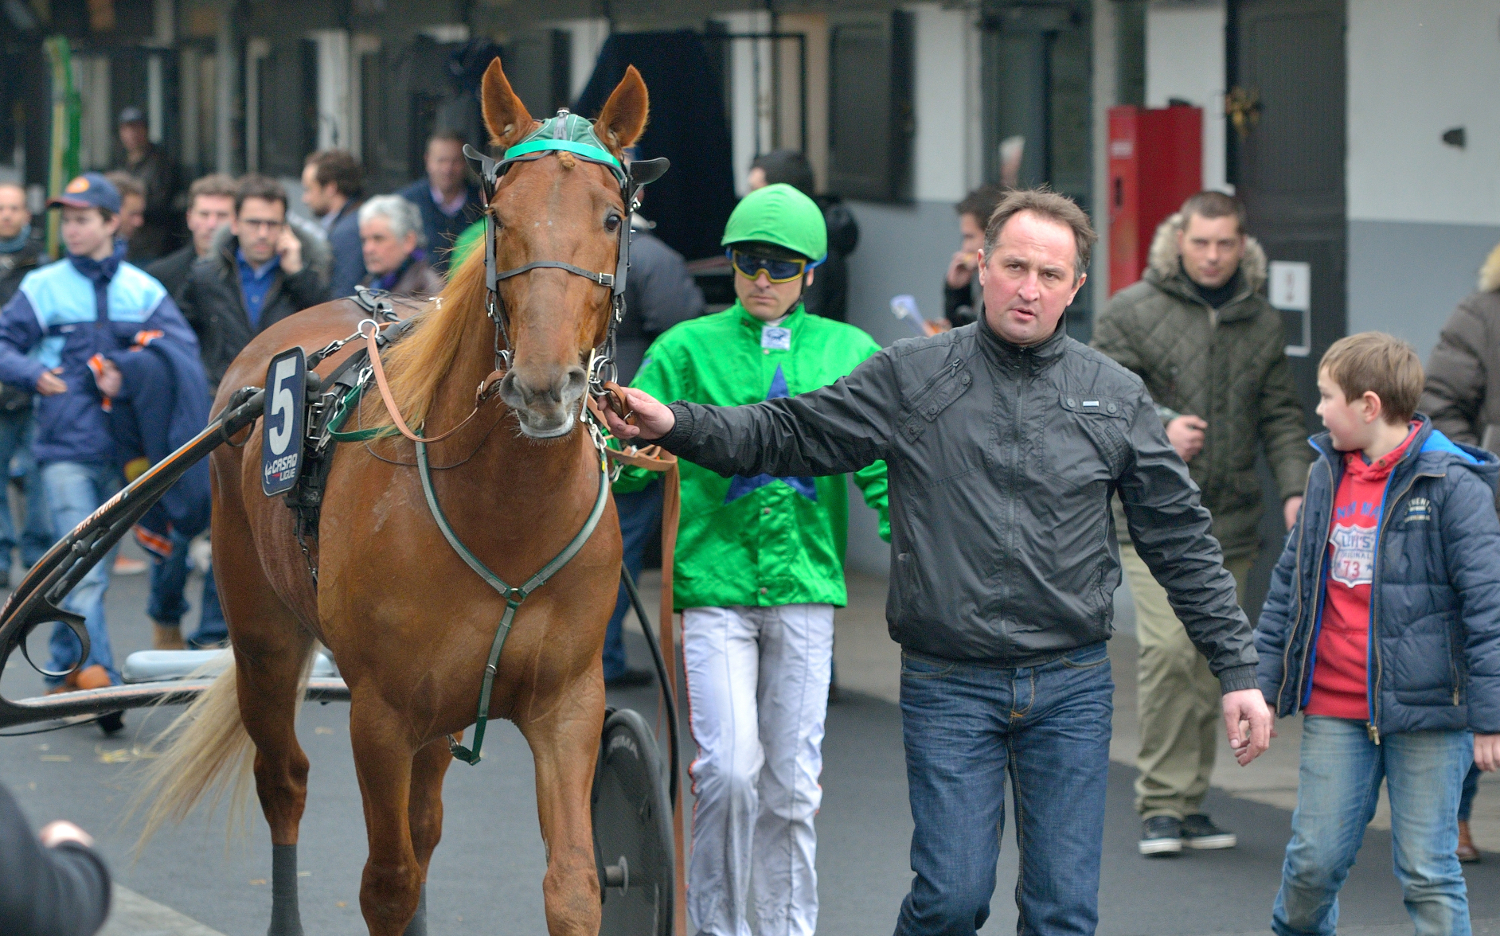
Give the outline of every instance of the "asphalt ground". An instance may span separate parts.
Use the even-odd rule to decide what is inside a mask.
[[[136,826],[121,824],[122,811],[135,789],[141,748],[175,709],[154,714],[127,713],[125,733],[108,740],[93,726],[77,726],[48,734],[0,739],[0,779],[12,788],[36,826],[55,818],[73,819],[96,836],[126,894],[110,934],[157,932],[174,936],[261,936],[268,925],[270,852],[265,823],[252,805],[244,837],[225,843],[225,807],[162,833],[133,861]],[[1266,932],[1291,816],[1287,810],[1214,791],[1208,805],[1217,822],[1239,833],[1239,848],[1149,861],[1135,854],[1139,827],[1131,806],[1133,769],[1113,763],[1109,785],[1101,894],[1100,934],[1244,934]],[[829,712],[819,832],[820,932],[831,936],[889,933],[910,878],[907,861],[910,830],[898,708],[889,701],[846,690]],[[492,726],[480,766],[455,765],[447,774],[445,831],[429,876],[430,929],[433,934],[533,934],[545,932],[540,883],[545,864],[535,814],[530,753],[517,731],[503,721]],[[301,906],[306,932],[319,936],[365,933],[358,909],[358,882],[367,849],[348,737],[346,705],[306,705],[298,734],[313,763],[301,841]],[[1342,896],[1341,932],[1369,936],[1412,931],[1391,872],[1390,834],[1372,828]],[[114,579],[107,606],[117,659],[149,645],[145,575]],[[1466,869],[1476,933],[1500,933],[1500,854]],[[1013,828],[1007,825],[988,933],[1014,932],[1016,912],[1010,895],[1017,870]],[[0,680],[11,698],[39,693],[41,682],[17,656]],[[653,690],[613,693],[610,703],[658,718]],[[629,634],[634,662],[648,659],[638,635]],[[189,595],[197,601],[196,576]]]

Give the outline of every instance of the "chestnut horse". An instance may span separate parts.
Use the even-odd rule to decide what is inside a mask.
[[[213,548],[218,587],[232,637],[234,665],[178,720],[182,730],[150,768],[148,832],[187,813],[202,794],[254,782],[273,842],[272,936],[298,935],[295,858],[309,763],[293,731],[315,639],[330,649],[351,692],[350,734],[366,819],[369,850],[359,900],[370,934],[386,936],[422,931],[418,900],[442,823],[441,785],[451,760],[449,738],[474,723],[485,662],[506,604],[450,547],[424,500],[411,442],[398,438],[337,446],[323,504],[319,539],[306,557],[295,536],[293,510],[261,493],[261,430],[252,426],[243,446],[213,451]],[[462,543],[507,582],[523,582],[559,553],[582,528],[600,493],[600,458],[580,418],[591,351],[606,339],[611,290],[562,269],[543,267],[499,284],[513,360],[498,390],[463,431],[428,447],[436,493]],[[533,749],[539,821],[548,856],[543,889],[549,933],[594,935],[600,928],[600,899],[592,841],[590,793],[605,708],[600,647],[618,589],[621,545],[613,502],[576,556],[520,607],[500,661],[488,716],[513,720]],[[557,260],[593,271],[612,271],[630,218],[617,181],[604,166],[555,151],[511,167],[490,201],[500,268]],[[391,392],[406,423],[435,435],[458,424],[475,406],[475,388],[495,369],[496,330],[486,313],[485,250],[475,249],[411,331],[384,356]],[[261,385],[271,357],[294,345],[310,351],[351,335],[362,315],[352,302],[340,300],[299,313],[263,333],[243,350],[219,386],[217,410],[239,386]],[[648,89],[631,67],[594,122],[595,132],[616,157],[639,137],[647,120]],[[538,126],[513,91],[496,59],[482,79],[483,115],[495,148],[511,147]],[[379,396],[371,391],[345,428],[391,423]],[[319,365],[324,376],[343,358],[339,354]]]

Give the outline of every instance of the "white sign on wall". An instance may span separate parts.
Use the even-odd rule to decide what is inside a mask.
[[[1310,263],[1294,261],[1272,261],[1269,265],[1268,291],[1271,304],[1278,309],[1288,312],[1297,313],[1300,320],[1300,344],[1286,345],[1285,352],[1288,356],[1305,357],[1310,356],[1311,346],[1310,287],[1311,273]]]

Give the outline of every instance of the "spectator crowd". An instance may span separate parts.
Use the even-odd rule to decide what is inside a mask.
[[[1276,311],[1265,297],[1266,260],[1238,200],[1218,192],[1197,193],[1159,227],[1142,280],[1112,296],[1084,346],[1058,324],[1083,283],[1095,232],[1079,207],[1051,192],[979,188],[956,205],[960,246],[943,274],[944,314],[928,336],[885,349],[845,320],[858,223],[838,198],[821,194],[800,152],[759,155],[723,237],[737,302],[711,315],[683,257],[653,235],[648,204],[630,218],[632,268],[617,361],[639,421],[611,427],[684,455],[678,593],[697,756],[688,906],[694,928],[709,933],[817,929],[815,816],[837,605],[842,606],[848,472],[894,544],[890,630],[903,649],[902,690],[916,877],[898,918],[897,933],[974,932],[989,915],[1007,771],[1017,798],[1018,838],[1029,842],[1017,897],[1025,931],[1090,933],[1095,925],[1112,687],[1105,647],[1113,587],[1127,585],[1137,614],[1140,739],[1135,790],[1143,857],[1238,845],[1203,809],[1222,730],[1243,766],[1270,745],[1272,716],[1305,715],[1298,808],[1271,917],[1276,933],[1334,932],[1339,894],[1383,780],[1390,791],[1398,879],[1419,932],[1468,932],[1462,861],[1479,861],[1467,824],[1480,771],[1500,768],[1500,288],[1500,247],[1446,328],[1426,370],[1406,343],[1372,332],[1339,340],[1319,363],[1321,433],[1309,439]],[[78,176],[53,198],[63,254],[52,262],[20,186],[0,182],[0,467],[5,467],[0,556],[29,567],[58,539],[205,421],[219,382],[242,349],[272,324],[361,287],[430,298],[482,233],[482,203],[457,135],[443,130],[427,141],[424,176],[392,194],[367,194],[359,160],[338,148],[309,154],[299,181],[306,220],[274,178],[210,174],[184,185],[136,107],[119,113],[120,167]],[[230,635],[207,569],[195,633],[183,634],[192,544],[209,526],[206,466],[136,532],[151,556],[149,614],[156,649],[223,648]],[[33,871],[32,898],[69,904],[83,933],[105,916],[84,892],[108,878],[81,829],[53,824],[36,841],[14,804],[0,794],[0,855]],[[50,693],[118,685],[104,608],[112,564],[92,568],[62,604],[85,621],[89,650],[60,622],[51,634]],[[626,566],[638,574],[664,502],[661,481],[628,469],[615,484]],[[1261,541],[1262,461],[1269,470],[1287,539],[1256,627],[1241,608]],[[626,664],[623,587],[603,647],[607,686],[641,685],[652,676]],[[26,896],[7,875],[0,918],[26,933]],[[986,432],[1000,454],[985,455],[972,442]],[[124,727],[117,712],[98,721],[108,735]]]

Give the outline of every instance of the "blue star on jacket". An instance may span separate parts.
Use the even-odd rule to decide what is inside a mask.
[[[817,494],[813,479],[809,477],[777,477],[764,473],[750,478],[738,475],[731,479],[724,503],[728,504],[773,482],[780,481],[810,500],[816,501]],[[780,365],[778,365],[765,398],[767,400],[790,397],[788,385]]]

